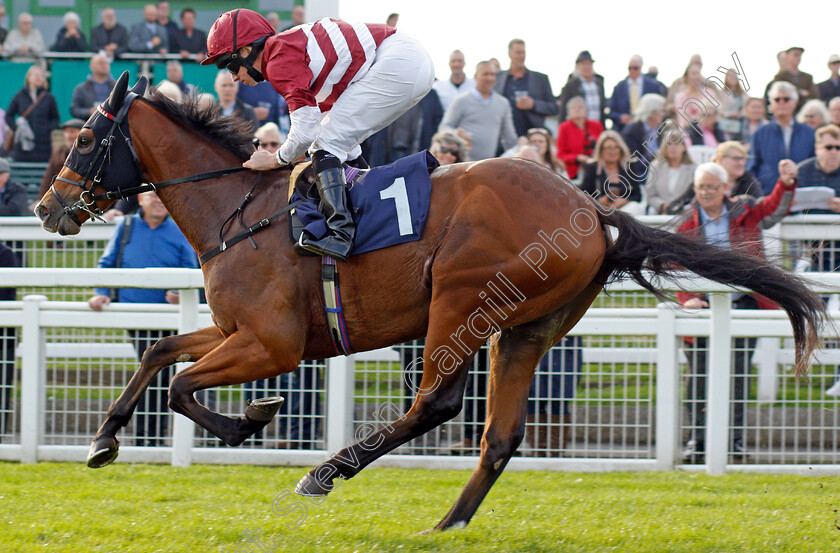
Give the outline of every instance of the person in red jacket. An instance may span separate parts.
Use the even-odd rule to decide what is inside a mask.
[[[559,125],[556,144],[557,150],[557,157],[564,162],[570,179],[576,179],[580,166],[591,161],[595,146],[600,135],[603,130],[603,126],[600,122],[586,119],[587,109],[584,97],[576,96],[568,101],[566,105],[568,120]]]
[[[782,160],[779,164],[780,177],[771,194],[758,200],[748,196],[741,196],[736,200],[728,196],[728,175],[724,168],[714,163],[701,164],[695,171],[694,180],[695,200],[685,208],[678,232],[695,235],[709,244],[728,249],[736,249],[764,258],[760,229],[772,226],[787,214],[792,203],[797,183],[798,169],[792,160]],[[707,355],[708,338],[685,338],[685,349],[688,360],[688,376],[686,398],[688,405],[691,436],[683,452],[684,459],[690,462],[702,462],[704,456]],[[743,435],[745,405],[747,401],[749,362],[756,343],[756,338],[735,338],[733,346],[733,358],[732,373],[734,377],[732,395],[734,403],[730,442],[732,453],[744,454]],[[763,297],[735,293],[732,307],[738,309],[776,309],[776,305]],[[709,304],[704,296],[678,291],[677,296],[683,307],[692,309],[707,308]]]
[[[308,151],[312,159],[321,200],[320,207],[331,233],[319,241],[303,232],[295,249],[347,260],[356,228],[346,204],[345,180],[342,163],[362,165],[360,143],[369,136],[387,126],[420,101],[432,89],[434,70],[430,56],[417,41],[385,24],[354,24],[328,18],[309,24],[300,25],[276,35],[271,24],[255,11],[239,9],[223,13],[212,26],[207,39],[208,57],[201,62],[230,70],[235,80],[251,87],[266,79],[289,105],[291,124],[287,139],[275,155],[260,149],[243,166],[256,170],[271,170],[287,164]]]

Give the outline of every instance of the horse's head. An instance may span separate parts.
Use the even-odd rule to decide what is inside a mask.
[[[128,72],[124,72],[117,81],[108,99],[95,110],[80,132],[59,174],[54,176],[50,189],[35,208],[35,213],[42,221],[42,227],[49,232],[57,232],[62,235],[71,235],[79,233],[81,225],[92,216],[99,215],[117,200],[120,189],[137,185],[141,182],[142,176],[138,160],[131,144],[127,118],[128,109],[135,98],[144,94],[147,84],[145,77],[141,77],[132,89],[128,90]],[[105,198],[107,192],[116,192]]]

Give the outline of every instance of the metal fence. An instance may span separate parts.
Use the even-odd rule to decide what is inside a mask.
[[[783,312],[729,310],[729,294],[717,293],[710,311],[688,312],[665,306],[646,308],[593,308],[539,366],[532,391],[525,440],[511,468],[590,470],[666,469],[693,464],[715,473],[736,469],[840,472],[840,431],[836,398],[823,393],[835,382],[840,357],[836,348],[824,350],[807,383],[797,383],[789,372],[793,351],[779,342],[791,333]],[[36,297],[0,305],[0,316],[6,326],[3,344],[18,344],[15,364],[5,353],[0,408],[6,423],[0,430],[0,460],[84,460],[88,444],[109,406],[126,384],[137,362],[145,331],[184,331],[210,324],[208,311],[189,292],[202,284],[199,270],[111,270],[0,270],[0,287],[25,282],[45,289],[60,282],[64,286],[114,285],[182,289],[182,305],[116,304],[100,313],[90,311],[84,303],[47,301]],[[199,462],[286,464],[312,464],[403,414],[413,397],[422,343],[417,343],[320,362],[306,362],[292,374],[251,385],[209,390],[198,398],[223,414],[241,415],[248,397],[280,394],[287,398],[284,410],[264,432],[237,448],[227,448],[182,417],[171,414],[151,397],[163,399],[166,381],[159,382],[122,434],[121,460],[186,464]],[[380,465],[473,467],[483,424],[483,397],[487,376],[486,351],[476,356],[463,410],[455,419],[394,451]],[[730,369],[730,350],[752,345],[734,337],[761,336],[764,343],[734,356],[738,360],[752,359],[754,369]],[[706,438],[702,453],[683,459],[682,446],[696,435]],[[707,283],[687,283],[699,290],[723,290]],[[819,281],[838,286],[840,277],[819,275]],[[708,386],[714,392],[705,401],[695,392]],[[617,292],[637,292],[632,285],[622,285]],[[697,359],[704,354],[708,358],[707,368]]]

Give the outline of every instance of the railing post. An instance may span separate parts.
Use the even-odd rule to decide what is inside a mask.
[[[731,366],[730,368],[732,338],[731,331],[731,298],[729,293],[716,292],[709,295],[711,312],[708,362],[707,366],[706,413],[706,472],[712,475],[721,475],[725,473],[729,441],[730,381]]]
[[[181,414],[176,414],[173,423],[172,458],[171,465],[185,467],[190,466],[195,426],[191,420]],[[180,290],[179,296],[179,335],[198,330],[198,301],[199,295],[197,289]],[[176,363],[176,372],[180,372],[188,367],[190,363]]]
[[[351,357],[342,356],[328,359],[326,363],[326,386],[327,394],[326,417],[327,428],[326,445],[328,453],[332,455],[354,442],[353,426],[354,412],[354,368],[355,360]]]
[[[30,295],[23,298],[23,316],[22,337],[20,349],[22,357],[21,394],[21,463],[37,463],[37,449],[45,430],[45,419],[44,414],[46,393],[45,389],[46,373],[45,334],[40,325],[40,315],[41,303],[46,301],[48,297],[41,295]]]
[[[656,445],[655,445],[658,470],[674,470],[680,446],[679,433],[679,366],[676,327],[676,312],[674,308],[661,302],[657,307],[657,356],[655,400],[656,404]]]

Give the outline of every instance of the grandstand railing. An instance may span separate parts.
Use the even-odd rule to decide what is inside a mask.
[[[795,385],[789,370],[792,355],[789,346],[774,353],[776,397],[762,403],[751,393],[745,429],[747,457],[735,457],[728,444],[730,400],[730,355],[733,335],[790,339],[791,327],[781,311],[731,311],[730,295],[723,286],[688,277],[679,283],[690,290],[711,292],[711,309],[692,313],[661,304],[653,308],[591,309],[570,334],[583,337],[584,370],[572,406],[569,428],[575,433],[569,444],[545,450],[526,442],[510,466],[515,469],[608,470],[664,470],[702,467],[714,474],[737,470],[840,474],[840,430],[836,399],[822,396],[822,390],[834,382],[837,359],[817,361],[810,383]],[[30,462],[49,460],[83,462],[87,445],[109,406],[137,364],[124,333],[125,328],[188,331],[210,324],[208,309],[197,302],[197,290],[202,284],[201,271],[185,269],[0,269],[0,287],[143,287],[181,290],[181,305],[114,305],[95,313],[82,302],[50,302],[44,296],[31,295],[21,301],[0,303],[2,326],[16,330],[3,336],[19,341],[15,375],[7,386],[11,402],[0,406],[0,414],[10,421],[1,435],[0,459]],[[250,439],[241,448],[222,448],[185,418],[175,414],[159,447],[134,447],[131,425],[122,435],[121,461],[168,462],[183,466],[193,462],[313,465],[399,416],[411,395],[405,388],[402,362],[395,361],[394,351],[382,350],[307,365],[316,376],[303,390],[316,394],[320,411],[287,415],[316,429],[314,435],[291,444],[277,420],[258,441]],[[689,427],[683,417],[688,403],[681,399],[681,337],[709,336],[709,349],[707,441],[705,465],[683,466],[680,451]],[[382,458],[379,466],[471,468],[476,464],[475,450],[452,451],[465,421],[461,417]],[[240,387],[214,391],[215,410],[230,415],[242,414],[246,394]],[[838,275],[813,275],[817,291],[828,294],[840,289]],[[253,390],[257,395],[280,393],[288,398],[302,389],[280,383]],[[639,291],[635,284],[621,283],[613,288],[617,292]],[[531,420],[527,431],[552,422]],[[825,338],[837,339],[836,328],[829,328]],[[750,376],[751,388],[757,389],[758,376]]]

